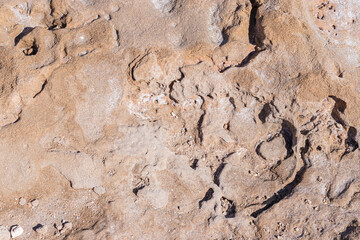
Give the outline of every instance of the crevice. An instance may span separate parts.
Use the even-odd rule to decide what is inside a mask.
[[[16,47],[17,45],[21,39],[30,33],[31,33],[31,31],[35,28],[29,27],[25,27],[21,33],[16,37],[15,36],[14,43]]]
[[[347,140],[346,138],[345,143],[349,152],[352,152],[358,149],[359,145],[357,141],[355,140],[357,135],[357,131],[356,128],[350,126],[347,135]]]
[[[310,145],[309,139],[305,141],[305,146],[301,148],[301,157],[303,161],[304,165],[301,168],[296,174],[294,180],[290,183],[288,184],[277,192],[274,195],[264,202],[261,204],[265,205],[264,207],[257,210],[253,212],[250,216],[256,218],[265,211],[272,207],[274,205],[278,203],[283,199],[291,195],[296,187],[302,180],[305,173],[308,167],[308,163],[305,159],[305,154],[309,151]]]
[[[132,190],[135,195],[137,196],[138,192],[144,188],[145,188],[145,185],[141,185],[138,187],[132,189],[134,190]]]
[[[178,69],[180,73],[180,78],[173,81],[169,84],[169,89],[168,94],[170,99],[176,103],[177,103],[180,101],[176,99],[173,95],[174,88],[174,84],[177,83],[181,82],[185,76],[181,69],[181,68]]]
[[[169,96],[170,100],[171,100],[175,103],[177,104],[178,102],[178,100],[173,97],[172,94],[173,89],[174,85],[177,81],[178,80],[176,80],[172,81],[169,85]]]
[[[214,174],[214,180],[213,178],[214,183],[218,186],[220,185],[220,176],[223,170],[226,165],[226,163],[221,163],[217,169],[216,170]]]
[[[41,88],[39,92],[38,92],[32,97],[35,98],[44,90],[46,85],[47,85],[47,80],[45,80],[44,83],[43,83]]]
[[[292,149],[295,144],[296,146],[296,140],[297,142],[296,135],[296,129],[293,125],[293,124],[286,120],[283,120],[282,124],[282,128],[280,133],[283,137],[285,140],[285,146],[287,150],[287,154],[285,158],[286,159],[292,156],[294,153],[293,149]]]
[[[135,81],[136,81],[136,78],[134,76],[134,72],[137,67],[138,67],[142,60],[150,54],[153,53],[149,50],[146,50],[145,54],[143,55],[139,55],[134,58],[128,65],[128,73],[132,80]]]
[[[130,71],[129,72],[131,77],[133,81],[136,81],[136,77],[135,79],[134,74],[135,69],[139,63],[146,55],[142,57],[138,60],[140,61],[137,61],[139,57],[138,55],[129,65],[130,69]],[[135,64],[132,66],[130,65]]]
[[[300,133],[303,135],[307,135],[311,130],[300,130]]]
[[[28,48],[24,50],[23,49],[23,53],[27,56],[32,56],[37,54],[39,46],[37,44],[35,40],[34,40],[31,46]]]
[[[352,127],[349,127],[347,135],[347,139],[345,141],[345,147],[346,147],[345,151],[341,157],[340,160],[346,155],[350,153],[350,152],[354,152],[355,150],[359,148],[359,145],[357,141],[355,140],[357,135],[357,129],[351,126]]]
[[[225,216],[225,218],[234,218],[236,214],[236,207],[233,201],[228,199],[224,197],[222,197],[220,201],[221,201],[222,211]]]
[[[206,193],[203,199],[199,201],[199,210],[202,206],[204,201],[205,202],[211,200],[213,197],[214,191],[211,187]]]
[[[251,52],[242,60],[240,64],[239,64],[234,67],[241,67],[239,68],[247,66],[251,61],[252,60],[261,52],[266,50],[266,48],[263,49],[258,49],[260,50],[256,49],[256,50]]]
[[[257,55],[263,51],[264,51],[268,48],[261,48],[263,49],[257,48],[256,49],[248,54],[240,63],[234,64],[218,69],[219,73],[223,73],[227,70],[233,67],[241,68],[247,66],[251,61],[252,60],[257,57]]]
[[[68,21],[67,16],[68,18],[68,11],[66,10],[61,13],[58,10],[57,12],[57,7],[59,7],[60,6],[56,6],[60,3],[57,1],[51,0],[50,2],[49,0],[50,6],[50,11],[51,9],[50,16],[54,18],[51,24],[53,24],[47,28],[49,29],[47,30],[53,30],[57,29],[66,28]],[[62,3],[64,4],[63,6],[66,4]]]
[[[223,29],[221,32],[221,33],[223,40],[219,45],[219,47],[220,47],[226,44],[227,42],[228,44],[229,38],[229,37],[227,33],[226,34],[227,29]]]
[[[256,145],[255,150],[256,154],[263,159],[266,160],[266,159],[261,153],[260,148],[263,143],[263,141],[262,141]]]
[[[54,30],[59,29],[66,28],[67,24],[66,19],[67,15],[64,15],[60,18],[59,23],[55,23],[55,20],[53,24],[53,25],[48,27],[48,30]]]
[[[42,224],[38,224],[32,228],[35,232],[40,229],[44,227],[43,226]]]
[[[7,127],[9,127],[9,126],[14,124],[20,121],[21,120],[21,116],[19,115],[23,112],[21,110],[20,113],[18,115],[16,120],[14,121],[9,123],[2,126],[0,126],[0,129]]]
[[[196,170],[198,166],[198,161],[200,160],[196,159],[195,159],[191,162],[193,163],[189,166],[193,169]]]
[[[135,188],[133,188],[132,192],[137,196],[139,191],[143,189],[147,186],[149,186],[149,179],[147,178],[144,179],[140,178],[140,181],[137,183]]]
[[[259,19],[260,20],[262,19],[258,16],[258,11],[259,7],[263,4],[259,4],[257,0],[250,0],[252,7],[250,14],[250,20],[249,24],[248,33],[249,43],[254,45],[260,48],[263,46],[263,40],[265,39],[263,31],[263,29],[260,29]]]
[[[252,7],[250,15],[250,20],[248,33],[249,35],[249,42],[254,45],[256,45],[256,17],[258,10],[259,6],[256,2],[256,0],[250,0]]]
[[[353,220],[341,234],[340,232],[340,240],[344,240],[359,239],[360,235],[360,228],[357,220]]]
[[[314,124],[312,124],[310,129],[304,129],[300,130],[300,133],[305,136],[307,135],[319,125],[320,125],[320,122],[319,121],[314,123],[315,122],[313,122],[316,118],[314,115],[310,120],[310,121],[302,125],[302,127],[308,125],[309,123],[313,123]]]
[[[115,30],[116,39],[115,40],[117,44],[117,46],[120,46],[120,35],[119,30]]]
[[[258,115],[258,118],[262,121],[260,122],[264,123],[266,122],[266,118],[270,115],[272,111],[271,110],[270,104],[269,103],[265,103],[261,111]]]
[[[263,19],[262,18],[258,16],[258,10],[261,5],[257,0],[250,0],[252,7],[250,14],[250,18],[248,30],[248,36],[249,42],[250,44],[255,45],[255,50],[250,52],[240,63],[230,65],[219,69],[219,72],[222,73],[229,69],[233,67],[244,67],[248,65],[254,58],[256,58],[259,53],[266,50],[268,46],[264,46],[264,42],[265,38],[264,30],[259,22]],[[224,37],[227,34],[223,34]],[[271,40],[270,42],[269,40],[270,44],[271,46]]]
[[[203,123],[206,112],[204,109],[204,113],[201,115],[197,124],[197,128],[199,143],[201,144],[203,140],[202,124]]]
[[[335,121],[343,126],[345,126],[345,123],[341,117],[340,114],[343,114],[347,106],[346,102],[341,99],[334,96],[328,96],[331,98],[335,101],[335,105],[332,111],[331,115],[335,120]]]

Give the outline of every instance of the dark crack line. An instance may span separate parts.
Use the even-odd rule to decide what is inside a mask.
[[[241,67],[239,68],[247,66],[251,61],[251,60],[255,59],[258,54],[266,50],[266,48],[259,50],[257,50],[253,51],[248,54],[242,61],[241,63],[235,66],[236,67]]]
[[[248,33],[249,35],[249,42],[254,45],[256,45],[256,33],[255,35],[256,29],[256,17],[258,10],[259,6],[256,4],[256,0],[250,0],[252,7],[250,15],[250,20]]]
[[[277,192],[270,198],[264,202],[262,203],[266,205],[264,207],[257,210],[250,215],[255,218],[256,218],[265,211],[269,209],[274,205],[278,203],[283,199],[289,196],[293,193],[293,191],[303,179],[303,177],[308,167],[309,167],[307,161],[303,160],[305,159],[305,155],[308,151],[310,147],[310,142],[306,139],[305,147],[301,148],[301,157],[303,161],[304,164],[298,172],[297,172],[295,177],[293,181]]]
[[[211,187],[206,193],[203,199],[199,201],[199,209],[202,207],[203,203],[212,199],[213,197],[214,191]]]
[[[133,189],[133,193],[137,196],[138,192],[146,187],[144,186],[146,185],[142,185]]]
[[[204,113],[200,116],[197,126],[198,135],[199,143],[202,143],[203,139],[202,125],[203,123],[206,112],[204,109]]]
[[[48,81],[46,80],[45,79],[44,83],[43,83],[41,88],[39,92],[38,92],[32,97],[35,98],[44,90],[46,85],[47,85]]]
[[[217,169],[216,170],[214,174],[214,180],[213,178],[214,183],[218,186],[220,185],[220,176],[223,170],[226,165],[226,163],[221,163]]]
[[[15,37],[14,41],[14,45],[17,46],[17,45],[21,39],[30,33],[34,28],[30,27],[25,27],[23,31],[17,36]]]

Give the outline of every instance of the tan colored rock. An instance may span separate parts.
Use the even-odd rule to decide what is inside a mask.
[[[94,239],[359,239],[360,180],[359,131],[360,127],[359,66],[359,2],[354,0],[343,1],[337,0],[284,1],[268,0],[140,0],[134,1],[104,0],[0,0],[0,215],[1,223],[12,228],[0,227],[0,236],[9,240],[10,230],[13,237],[31,239],[43,238]]]
[[[285,159],[287,152],[285,139],[281,136],[277,136],[264,142],[260,145],[259,149],[260,155],[266,159],[264,160],[273,161],[277,161]]]
[[[106,191],[104,187],[102,186],[97,186],[93,188],[93,191],[99,195],[102,195],[106,193]]]
[[[22,197],[19,199],[19,204],[22,206],[26,205],[27,203],[26,199]]]
[[[35,199],[33,199],[30,203],[32,207],[36,207],[39,206],[39,200]]]

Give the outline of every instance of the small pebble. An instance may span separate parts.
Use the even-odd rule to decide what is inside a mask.
[[[39,205],[39,201],[36,199],[35,199],[31,201],[31,205],[34,207],[37,207]]]
[[[96,186],[98,187],[94,187],[93,190],[94,192],[100,195],[105,194],[106,191],[104,187],[100,186]]]
[[[22,206],[26,205],[27,202],[25,198],[21,197],[19,200],[19,204]]]
[[[0,240],[9,240],[10,238],[10,233],[6,227],[4,226],[0,226]]]
[[[24,231],[22,227],[18,225],[13,225],[15,226],[12,226],[10,230],[11,236],[11,238],[15,238],[23,234]]]

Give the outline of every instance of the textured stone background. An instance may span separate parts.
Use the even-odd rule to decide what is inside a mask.
[[[360,121],[359,68],[360,34],[360,2],[356,0],[308,0],[26,0],[0,0],[0,239],[60,239],[317,239],[360,239],[360,153],[358,148]]]

